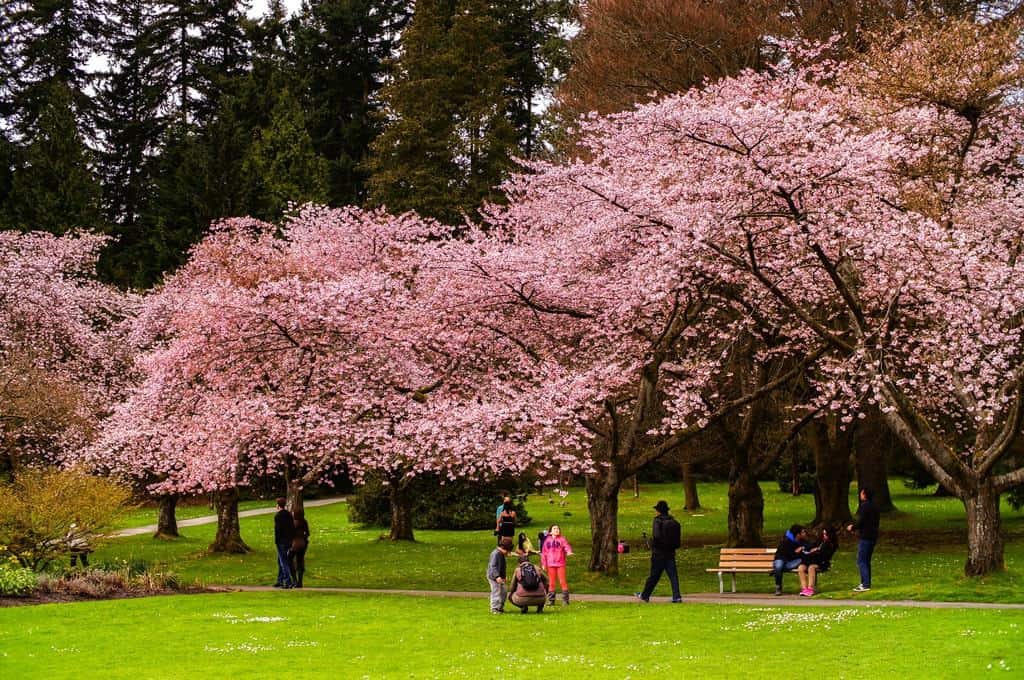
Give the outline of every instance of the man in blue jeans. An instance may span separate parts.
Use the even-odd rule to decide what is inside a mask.
[[[278,574],[274,587],[291,588],[292,584],[290,574],[290,560],[288,555],[295,532],[293,515],[286,509],[286,499],[282,497],[277,499],[278,512],[274,515],[274,538],[278,561]]]
[[[782,586],[783,574],[788,571],[796,571],[802,562],[802,556],[808,546],[806,529],[801,525],[794,523],[781,539],[777,547],[773,562],[773,574],[775,581],[775,596],[782,596]]]
[[[854,592],[864,592],[871,589],[871,561],[879,533],[880,513],[873,501],[873,491],[868,488],[861,488],[859,495],[860,502],[855,521],[847,526],[848,531],[858,533],[859,537],[856,562],[860,573],[860,584],[853,589]]]

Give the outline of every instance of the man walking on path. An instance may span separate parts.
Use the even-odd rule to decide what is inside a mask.
[[[286,498],[280,497],[276,500],[278,509],[274,517],[274,539],[276,548],[278,564],[278,574],[274,587],[291,588],[293,584],[290,575],[290,560],[289,553],[295,533],[294,520],[291,514],[286,508]]]
[[[652,546],[650,574],[642,591],[634,595],[645,602],[649,602],[652,593],[660,579],[662,572],[667,573],[672,589],[672,603],[682,603],[675,558],[675,553],[681,544],[681,528],[679,522],[669,515],[669,507],[666,501],[660,500],[654,507],[658,514],[653,520],[652,535]]]
[[[861,583],[852,590],[855,592],[864,592],[871,589],[871,561],[879,533],[880,513],[873,501],[873,491],[868,488],[862,488],[859,494],[860,502],[855,521],[847,526],[848,531],[856,531],[859,537],[856,561],[859,568]]]
[[[506,557],[513,548],[513,540],[508,537],[502,537],[496,549],[491,553],[487,570],[486,577],[490,585],[490,605],[491,613],[496,614],[504,613],[504,602],[506,598]]]

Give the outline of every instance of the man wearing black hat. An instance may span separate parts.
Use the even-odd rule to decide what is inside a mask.
[[[679,585],[675,557],[675,553],[681,544],[681,528],[679,522],[669,515],[669,507],[666,501],[660,500],[654,507],[658,514],[653,520],[651,564],[650,574],[642,591],[634,595],[645,602],[649,602],[652,593],[660,579],[662,572],[667,572],[672,589],[672,603],[682,603]]]

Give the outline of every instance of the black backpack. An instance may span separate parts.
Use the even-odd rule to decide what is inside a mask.
[[[661,521],[659,542],[661,543],[662,547],[668,550],[675,550],[681,547],[681,526],[678,521],[671,517]]]
[[[529,562],[524,562],[520,567],[520,582],[526,590],[536,590],[540,584],[540,578],[534,565]]]

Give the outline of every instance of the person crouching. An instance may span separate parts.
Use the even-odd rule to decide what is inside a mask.
[[[530,554],[526,553],[519,556],[519,564],[514,572],[509,591],[509,601],[515,606],[519,608],[522,614],[527,614],[529,606],[537,606],[537,613],[542,613],[547,599],[548,581],[547,577],[543,572],[530,562]]]

